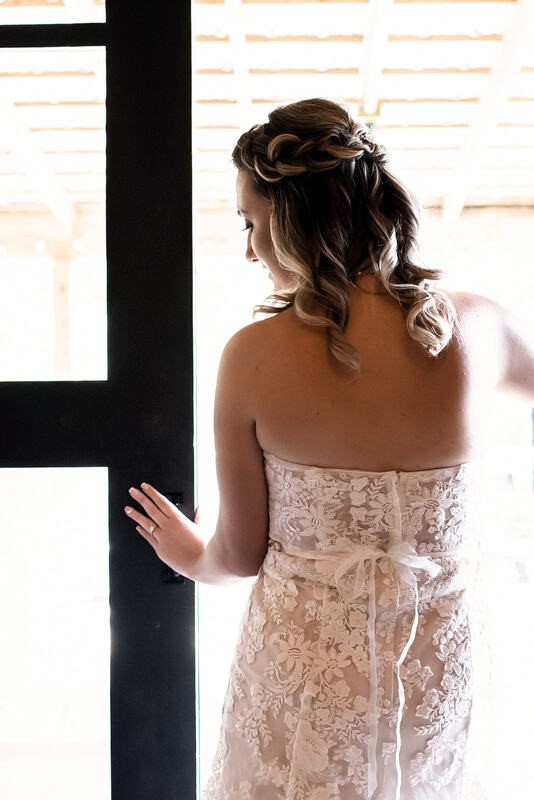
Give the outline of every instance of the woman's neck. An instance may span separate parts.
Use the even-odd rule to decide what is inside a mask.
[[[378,276],[373,274],[366,273],[364,274],[358,275],[354,281],[354,287],[360,292],[364,294],[379,295],[385,295],[387,292]]]

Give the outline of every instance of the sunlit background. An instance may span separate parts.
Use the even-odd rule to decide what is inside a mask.
[[[393,167],[423,204],[422,252],[426,262],[447,270],[446,285],[492,295],[530,320],[534,298],[534,4],[530,0],[295,2],[196,2],[192,7],[194,70],[193,138],[194,142],[198,497],[205,522],[215,519],[217,496],[213,465],[212,402],[219,353],[231,333],[252,320],[252,307],[270,291],[264,273],[244,261],[244,238],[236,213],[230,152],[241,130],[264,120],[273,105],[319,95],[345,103],[353,114],[373,126],[375,137],[389,147]],[[75,380],[106,379],[105,148],[105,51],[100,48],[0,49],[0,380]],[[485,762],[491,800],[508,796],[527,797],[534,789],[532,751],[534,710],[527,692],[533,653],[529,611],[532,606],[533,457],[531,408],[501,401],[482,410],[494,422],[486,468],[489,489],[484,507],[484,594],[493,647],[493,709]],[[72,605],[74,629],[84,608],[94,638],[87,644],[98,664],[93,685],[81,665],[61,698],[48,661],[44,673],[20,674],[11,666],[0,700],[0,796],[13,800],[72,797],[59,776],[44,795],[40,775],[27,764],[47,764],[48,779],[65,774],[66,764],[95,777],[85,788],[88,798],[109,796],[107,663],[109,648],[102,563],[107,564],[106,537],[99,538],[87,576],[89,591]],[[240,590],[202,589],[199,595],[199,719],[201,783],[206,778],[216,741],[227,672],[247,586]],[[0,25],[104,21],[105,3],[91,0],[0,0]],[[32,705],[18,710],[22,719],[35,718],[37,698],[42,697],[41,712],[47,720],[55,703],[56,720],[28,730],[14,724],[13,695]],[[25,507],[27,475],[10,470],[0,475],[2,492]],[[27,611],[37,627],[44,616],[69,624],[58,611],[58,596],[42,583],[40,618]],[[78,476],[78,481],[94,480],[102,501],[95,524],[105,528],[106,478],[99,472]],[[27,508],[24,528],[42,537],[43,520],[33,522]],[[10,605],[0,605],[3,630],[9,630]],[[43,645],[42,635],[33,633],[37,653]],[[49,557],[56,565],[61,554],[59,546]],[[6,519],[2,527],[12,530],[17,521]],[[74,515],[60,522],[72,530]],[[62,631],[49,634],[56,643]]]

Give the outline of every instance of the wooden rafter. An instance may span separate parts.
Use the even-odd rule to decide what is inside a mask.
[[[390,30],[390,16],[394,0],[369,0],[369,19],[367,32],[364,39],[364,45],[361,69],[362,77],[362,92],[361,115],[365,117],[369,115],[378,115],[378,103],[380,95],[379,85],[383,67],[384,50],[387,45],[388,37]]]

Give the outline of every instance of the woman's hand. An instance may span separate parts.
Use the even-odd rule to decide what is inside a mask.
[[[193,523],[175,506],[148,483],[141,483],[141,490],[132,487],[128,493],[145,511],[146,515],[129,506],[124,507],[125,513],[138,524],[136,529],[154,549],[159,558],[177,572],[187,577],[194,578],[195,565],[205,550],[205,543],[198,530],[198,511]]]

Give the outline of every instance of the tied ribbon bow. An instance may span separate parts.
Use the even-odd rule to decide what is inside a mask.
[[[368,766],[368,798],[371,799],[377,787],[377,756],[378,734],[378,677],[376,653],[376,587],[375,576],[377,562],[386,558],[395,564],[398,580],[411,587],[414,593],[414,617],[408,639],[396,663],[399,700],[399,709],[396,726],[396,751],[395,762],[397,779],[395,800],[400,800],[401,777],[400,756],[402,710],[405,703],[405,693],[400,673],[401,667],[415,639],[419,621],[418,606],[419,600],[418,583],[415,571],[425,572],[431,578],[436,577],[442,568],[429,557],[419,555],[415,549],[406,542],[401,541],[392,545],[386,550],[371,546],[359,545],[347,554],[301,550],[284,545],[283,550],[278,542],[273,542],[275,550],[280,550],[287,555],[312,559],[319,561],[334,561],[338,563],[333,575],[338,591],[351,603],[364,593],[368,593],[368,613],[367,632],[369,644],[369,674],[370,690],[368,706],[369,713]],[[370,574],[367,580],[366,563],[370,563]],[[347,576],[353,580],[347,581]]]

